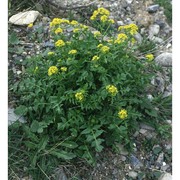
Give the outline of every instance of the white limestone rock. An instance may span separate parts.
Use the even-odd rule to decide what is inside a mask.
[[[41,15],[38,11],[30,10],[32,11],[21,12],[12,16],[11,18],[10,16],[9,22],[16,25],[27,25],[31,23],[34,23],[37,18],[37,17]]]

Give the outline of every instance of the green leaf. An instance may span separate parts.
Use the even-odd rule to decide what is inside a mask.
[[[8,42],[10,45],[15,45],[19,44],[19,40],[15,32],[13,32],[9,35]]]
[[[44,136],[41,140],[39,144],[38,145],[38,152],[41,152],[39,151],[44,150],[48,142],[49,138],[48,136]]]
[[[69,160],[74,158],[77,156],[73,153],[69,153],[65,151],[61,151],[56,150],[52,151],[49,153],[51,154],[58,157],[59,158],[66,160]]]
[[[39,122],[35,120],[34,120],[31,125],[31,127],[30,127],[32,132],[37,132],[39,128]]]
[[[92,130],[88,128],[84,130],[80,133],[83,134],[89,134],[91,131]]]
[[[27,147],[31,149],[36,149],[37,148],[37,144],[34,143],[29,141],[26,141],[24,142]]]
[[[61,146],[62,146],[72,149],[76,148],[78,145],[77,143],[70,141],[66,141],[62,143],[61,142]]]
[[[18,106],[14,111],[14,113],[17,115],[25,115],[26,114],[28,109],[27,108],[26,106],[22,105]]]

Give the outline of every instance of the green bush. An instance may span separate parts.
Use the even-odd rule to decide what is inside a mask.
[[[126,25],[118,28],[119,34],[115,37],[107,37],[110,28],[114,22],[109,19],[109,11],[99,8],[91,18],[92,22],[101,24],[103,28],[98,31],[92,32],[90,28],[75,21],[68,22],[68,20],[56,18],[50,23],[51,31],[51,36],[54,40],[55,48],[50,51],[46,51],[39,55],[27,60],[26,71],[21,80],[13,86],[13,91],[19,99],[18,106],[15,110],[16,114],[26,116],[27,122],[23,127],[25,133],[28,140],[23,144],[35,155],[30,159],[32,167],[35,167],[41,156],[46,155],[68,160],[78,157],[86,159],[90,163],[94,163],[94,152],[101,152],[105,146],[114,146],[117,142],[128,146],[131,145],[131,135],[138,127],[138,123],[142,121],[147,121],[157,117],[157,113],[150,101],[145,94],[152,75],[148,73],[148,68],[150,68],[152,63],[147,61],[153,59],[153,55],[148,55],[145,60],[139,60],[133,54],[137,47],[133,35],[137,32],[138,28],[135,24]],[[74,28],[72,33],[65,33],[65,28]]]

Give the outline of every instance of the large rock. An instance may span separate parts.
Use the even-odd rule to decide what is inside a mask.
[[[160,65],[166,67],[171,67],[172,65],[172,53],[165,52],[161,54],[155,58],[155,62]]]
[[[162,174],[158,180],[172,180],[172,175],[168,173],[164,173],[166,174]]]
[[[9,22],[16,25],[27,25],[31,23],[34,23],[38,16],[40,16],[40,13],[37,11],[33,11],[33,10],[31,11],[21,12],[12,16],[11,18],[10,16]]]

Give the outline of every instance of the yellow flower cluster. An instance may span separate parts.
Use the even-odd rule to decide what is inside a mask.
[[[65,42],[63,40],[59,40],[55,42],[55,46],[58,47],[60,47],[65,46]]]
[[[106,15],[102,15],[100,18],[100,19],[102,22],[106,22],[108,18],[108,16]]]
[[[55,53],[50,51],[51,52],[48,52],[49,57],[50,56],[55,54]]]
[[[77,92],[75,95],[76,100],[81,101],[85,100],[84,99],[84,91],[79,91],[81,92]]]
[[[113,42],[119,44],[123,42],[127,39],[128,39],[127,35],[123,33],[119,33],[121,34],[118,34],[117,39]]]
[[[146,57],[148,61],[152,61],[154,58],[153,54],[148,54],[144,57]]]
[[[111,49],[107,46],[102,46],[100,49],[100,51],[104,53],[109,52],[109,49]]]
[[[78,28],[74,28],[73,31],[75,33],[79,32],[81,30]]]
[[[108,22],[112,24],[116,23],[115,22],[113,19],[109,19]]]
[[[103,44],[100,44],[96,47],[99,48],[103,47]]]
[[[48,75],[51,76],[53,74],[57,74],[58,72],[58,68],[55,66],[51,66],[48,70]]]
[[[114,20],[113,19],[109,19],[110,12],[106,9],[102,7],[100,8],[99,8],[93,12],[92,17],[91,15],[90,20],[94,20],[98,18],[99,16],[99,19],[103,22],[108,22],[113,24],[114,22]]]
[[[92,61],[96,61],[99,60],[99,57],[95,55],[94,57],[93,55]]]
[[[55,34],[58,34],[63,32],[63,29],[62,28],[58,28],[55,30]]]
[[[28,28],[32,28],[33,27],[33,23],[30,23],[28,26]]]
[[[54,18],[50,23],[50,27],[51,27],[62,24],[63,23],[70,24],[69,20],[57,18]]]
[[[109,93],[113,96],[115,96],[118,92],[117,88],[116,87],[112,85],[108,85],[107,87],[106,85],[106,89],[108,92]]]
[[[124,119],[128,117],[127,111],[125,109],[121,109],[118,113],[118,115],[120,119]]]
[[[66,72],[67,71],[67,67],[62,67],[59,69],[63,72]]]
[[[69,23],[72,25],[77,25],[78,23],[78,21],[73,20]]]
[[[101,36],[101,33],[98,31],[96,31],[93,33],[95,38]]]
[[[128,24],[130,25],[119,26],[118,31],[124,30],[128,32],[132,35],[136,34],[138,30],[138,29],[137,25],[133,24]]]
[[[77,50],[71,50],[67,53],[70,54],[76,54],[77,52]]]

